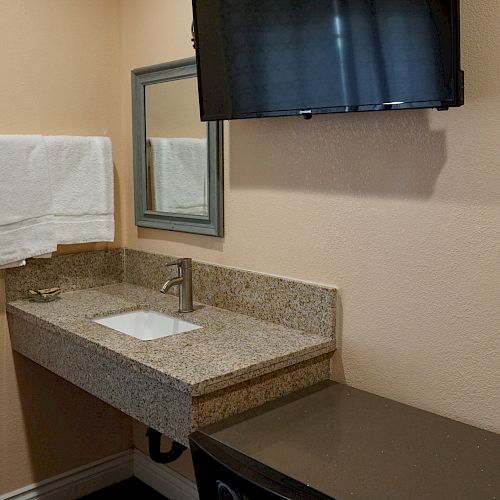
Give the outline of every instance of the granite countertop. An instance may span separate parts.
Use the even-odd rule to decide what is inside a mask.
[[[172,295],[162,295],[157,291],[126,283],[112,285],[63,293],[60,299],[50,303],[38,303],[27,300],[18,300],[8,304],[7,309],[10,314],[20,317],[32,324],[56,332],[69,341],[76,342],[121,364],[155,379],[191,396],[203,395],[300,362],[334,351],[335,341],[315,334],[256,319],[245,315],[197,303],[194,313],[182,314],[177,313],[178,298]],[[140,340],[93,322],[95,318],[140,309],[153,310],[189,321],[202,327],[193,331],[148,341]]]

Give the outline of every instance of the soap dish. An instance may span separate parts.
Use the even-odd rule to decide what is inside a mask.
[[[50,289],[32,290],[29,291],[30,295],[30,300],[37,302],[50,302],[56,300],[59,296],[62,290],[59,288],[48,288]]]

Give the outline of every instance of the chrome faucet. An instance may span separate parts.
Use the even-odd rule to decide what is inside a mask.
[[[178,266],[178,276],[170,279],[161,287],[161,293],[166,293],[172,286],[179,285],[179,312],[182,313],[192,312],[194,310],[193,306],[192,291],[192,258],[182,258],[168,264],[166,266]]]

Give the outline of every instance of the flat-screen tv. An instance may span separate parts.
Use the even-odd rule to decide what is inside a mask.
[[[460,68],[459,0],[193,0],[194,33],[197,61],[201,119],[205,121],[288,115],[304,115],[308,119],[312,114],[323,113],[418,108],[436,108],[441,110],[463,105],[463,73]]]

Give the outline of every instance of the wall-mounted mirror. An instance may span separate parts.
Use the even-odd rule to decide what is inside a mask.
[[[148,227],[217,236],[223,236],[223,131],[222,122],[201,122],[199,115],[196,67],[195,58],[191,58],[132,70],[132,113],[134,157],[135,213],[137,226]]]

